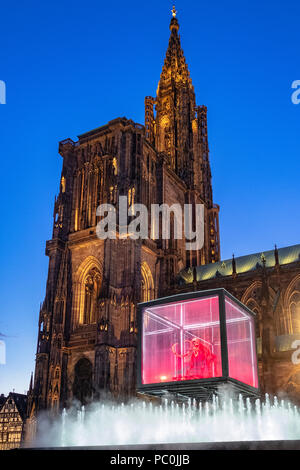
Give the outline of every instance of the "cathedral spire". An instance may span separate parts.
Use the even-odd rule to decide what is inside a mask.
[[[179,174],[188,173],[188,169],[192,144],[192,122],[195,118],[195,97],[194,90],[187,65],[181,45],[179,32],[179,26],[176,9],[173,6],[170,27],[171,32],[164,62],[157,90],[156,103],[156,146],[159,151],[163,152],[169,156],[171,167]]]
[[[33,372],[31,372],[31,376],[29,388],[29,393],[31,393],[33,389]]]
[[[160,160],[167,169],[172,171],[185,185],[185,203],[193,204],[204,203],[207,211],[205,217],[208,224],[208,230],[206,234],[205,256],[192,253],[187,263],[191,266],[200,263],[217,262],[220,257],[219,229],[218,216],[219,207],[213,201],[207,129],[207,111],[206,106],[196,106],[196,101],[194,89],[189,71],[181,45],[177,12],[174,5],[172,12],[169,41],[157,89],[156,97],[146,96],[145,101],[145,137],[160,155]]]
[[[193,89],[187,64],[186,63],[183,51],[181,46],[180,37],[178,33],[179,29],[179,24],[178,20],[176,16],[177,12],[173,6],[172,13],[172,18],[170,24],[170,29],[171,33],[164,63],[157,91],[157,96],[159,95],[159,91],[165,87],[169,85],[170,78],[177,83],[188,84],[190,88],[194,91]]]

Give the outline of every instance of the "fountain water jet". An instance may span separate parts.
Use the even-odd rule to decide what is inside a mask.
[[[199,402],[195,400],[183,403],[177,403],[173,400],[166,400],[161,404],[137,400],[128,404],[94,403],[88,407],[79,409],[76,416],[72,410],[63,410],[61,417],[51,424],[41,421],[39,436],[35,446],[59,447],[82,446],[107,446],[181,443],[222,442],[280,440],[293,440],[300,439],[300,414],[298,408],[283,400],[279,404],[276,396],[271,400],[267,394],[264,401],[257,399],[253,401],[240,395],[236,401],[230,397],[214,395],[211,401]]]
[[[138,304],[138,333],[137,392],[145,398],[150,395],[155,402],[137,399],[128,403],[95,402],[85,408],[64,410],[60,419],[50,425],[46,418],[40,421],[37,446],[55,447],[88,446],[114,446],[177,445],[207,443],[242,442],[289,440],[300,440],[300,427],[299,410],[288,402],[265,395],[264,401],[260,400],[256,346],[254,313],[223,289],[217,289],[208,291],[194,292]]]

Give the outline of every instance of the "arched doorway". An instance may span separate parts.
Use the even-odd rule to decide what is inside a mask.
[[[92,365],[90,361],[85,358],[81,358],[76,364],[74,370],[75,374],[73,386],[73,397],[79,401],[83,405],[87,404],[90,400],[92,396]]]

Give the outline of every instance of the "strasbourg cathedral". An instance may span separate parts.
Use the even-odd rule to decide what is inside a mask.
[[[52,239],[46,242],[46,254],[50,258],[45,298],[40,308],[35,372],[28,394],[27,422],[30,428],[38,411],[46,409],[57,412],[75,400],[83,404],[107,396],[124,399],[136,395],[136,353],[137,339],[136,306],[141,302],[176,293],[224,287],[256,313],[257,321],[256,329],[261,390],[274,393],[279,391],[300,402],[300,366],[291,362],[293,340],[300,338],[300,245],[272,250],[220,262],[219,207],[213,200],[207,131],[207,110],[205,106],[197,106],[193,85],[181,46],[178,21],[174,11],[170,26],[170,39],[155,98],[148,95],[145,99],[145,126],[124,118],[116,118],[103,126],[80,135],[77,142],[67,139],[59,143],[59,152],[63,160],[59,194],[55,201]],[[117,206],[121,195],[127,196],[129,205],[135,202],[144,204],[149,210],[152,204],[204,204],[204,246],[199,251],[186,251],[185,240],[177,240],[172,233],[169,240],[144,239],[122,238],[100,240],[96,234],[96,208],[105,202]]]

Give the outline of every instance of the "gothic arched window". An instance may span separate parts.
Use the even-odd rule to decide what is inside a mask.
[[[294,334],[300,333],[300,291],[296,290],[295,290],[290,297],[289,302],[289,307],[291,318],[293,333]]]
[[[117,160],[114,156],[112,163],[114,176],[115,175],[117,175],[118,171],[117,164]]]
[[[259,306],[255,300],[256,299],[250,298],[247,302],[247,307],[255,313],[256,317],[255,325],[256,331],[256,335],[257,337],[261,337],[262,335],[261,326],[260,322],[261,318],[260,310]]]
[[[128,193],[128,206],[131,207],[129,206],[134,206],[135,200],[135,187],[131,187],[133,188],[129,188]]]
[[[75,289],[74,300],[72,307],[72,329],[76,329],[79,325],[85,325],[97,322],[97,306],[100,293],[100,289],[102,282],[102,272],[103,270],[101,262],[93,256],[89,256],[84,259],[78,268],[74,276]]]
[[[64,193],[65,193],[66,187],[66,180],[64,176],[62,176],[61,179],[61,192]]]
[[[83,324],[90,324],[96,322],[96,314],[97,300],[99,295],[100,287],[100,274],[97,268],[92,268],[94,269],[90,270],[84,280],[84,307],[82,321]]]
[[[257,338],[262,338],[262,333],[261,310],[260,300],[261,292],[261,282],[254,282],[246,291],[243,296],[241,300],[244,304],[256,314],[255,326],[256,328],[256,334]]]
[[[151,300],[154,296],[154,284],[153,279],[150,268],[146,262],[143,262],[141,268],[141,273],[142,277],[141,284],[141,301],[143,302]]]
[[[285,292],[284,299],[284,311],[286,314],[286,329],[288,334],[300,334],[300,275],[298,274],[290,283]]]

